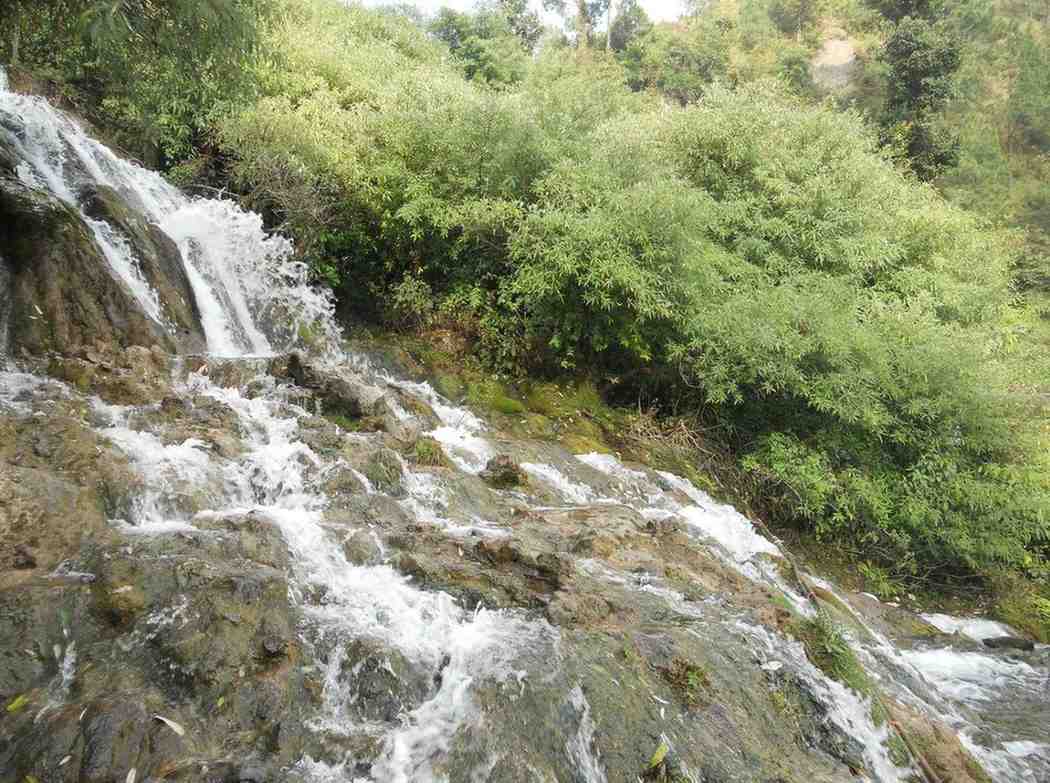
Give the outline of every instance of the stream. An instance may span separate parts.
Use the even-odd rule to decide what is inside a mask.
[[[224,454],[199,437],[174,438],[157,417],[161,402],[118,404],[84,394],[88,420],[95,434],[124,454],[141,483],[125,515],[109,522],[128,542],[195,538],[251,518],[277,527],[289,554],[287,598],[295,612],[299,667],[320,686],[305,722],[304,752],[279,772],[283,780],[396,783],[412,781],[571,780],[589,783],[629,779],[602,746],[608,711],[581,682],[576,638],[534,605],[475,601],[411,575],[380,524],[335,524],[343,500],[327,491],[336,475],[356,483],[358,496],[404,515],[411,535],[435,537],[451,552],[497,551],[518,534],[519,520],[599,519],[613,512],[654,529],[671,526],[733,577],[776,596],[800,617],[813,616],[818,608],[777,567],[781,550],[732,507],[718,502],[680,476],[626,463],[609,454],[570,454],[555,444],[509,441],[476,413],[439,395],[428,383],[345,347],[327,294],[311,286],[287,239],[264,232],[261,218],[226,200],[188,197],[155,174],[117,156],[42,98],[12,94],[0,81],[0,125],[12,130],[21,160],[17,172],[24,185],[46,191],[81,212],[110,268],[151,319],[168,329],[163,303],[144,275],[133,250],[110,225],[83,212],[79,195],[88,184],[110,187],[177,244],[199,311],[208,353],[171,360],[169,404],[223,411],[236,444]],[[994,781],[1034,783],[1050,780],[1050,654],[1045,645],[1025,654],[985,649],[980,640],[1016,632],[990,620],[933,615],[922,618],[938,632],[902,643],[869,618],[875,598],[850,596],[813,574],[809,584],[838,597],[856,615],[846,632],[849,643],[882,694],[950,728]],[[883,783],[918,779],[912,762],[892,752],[890,726],[873,721],[870,701],[814,668],[799,642],[757,620],[728,593],[711,592],[697,601],[659,570],[622,568],[619,561],[582,549],[559,554],[559,564],[602,593],[632,596],[651,624],[681,627],[699,643],[738,652],[735,664],[758,682],[793,681],[816,701],[829,730],[855,746],[859,777]],[[441,445],[450,466],[428,468],[397,455],[397,487],[377,487],[351,452],[376,453],[390,442],[385,432],[342,433],[337,450],[318,447],[319,401],[269,369],[291,351],[305,352],[325,372],[382,392],[391,421],[412,422]],[[33,417],[62,395],[74,398],[83,391],[37,375],[11,356],[0,373],[0,417]],[[91,655],[71,627],[44,716],[68,700]],[[477,476],[495,455],[511,456],[529,478],[522,487],[497,490],[485,486]],[[648,706],[687,738],[690,724],[655,690]],[[711,780],[683,753],[678,771],[689,780]],[[347,556],[349,540],[367,543],[368,558]],[[308,346],[300,339],[306,325],[314,338]],[[128,633],[128,649],[145,643]]]

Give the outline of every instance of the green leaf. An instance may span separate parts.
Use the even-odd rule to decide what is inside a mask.
[[[650,759],[649,766],[650,770],[654,769],[661,765],[669,752],[669,747],[666,742],[662,741]]]

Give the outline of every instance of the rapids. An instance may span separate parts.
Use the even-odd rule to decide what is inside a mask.
[[[209,402],[232,415],[240,446],[223,455],[195,436],[174,440],[149,424],[158,406],[91,401],[91,422],[99,436],[123,452],[142,481],[124,517],[111,520],[128,538],[195,536],[217,521],[261,518],[278,528],[291,555],[288,592],[299,618],[296,634],[305,651],[302,665],[322,683],[318,706],[306,721],[310,748],[281,774],[301,781],[393,782],[490,779],[501,768],[547,780],[506,744],[517,703],[542,696],[563,719],[545,729],[522,727],[520,743],[529,746],[528,732],[556,732],[552,745],[570,779],[592,783],[625,777],[608,767],[596,714],[576,676],[566,632],[533,608],[469,606],[459,596],[422,584],[399,569],[374,528],[339,530],[328,516],[340,503],[324,491],[326,479],[349,466],[346,457],[320,452],[304,435],[315,411],[287,387],[246,361],[307,349],[332,373],[351,373],[433,415],[426,427],[453,465],[444,472],[401,461],[402,487],[388,499],[420,527],[469,545],[511,537],[513,513],[543,514],[623,508],[652,524],[674,523],[733,572],[781,596],[802,616],[816,611],[773,565],[781,550],[733,508],[717,502],[682,477],[622,463],[610,454],[567,454],[557,447],[507,443],[476,414],[441,397],[428,383],[405,378],[343,348],[329,295],[311,286],[287,239],[265,231],[260,217],[227,200],[188,197],[159,176],[116,155],[43,99],[10,93],[0,71],[0,124],[14,131],[22,183],[46,191],[80,211],[111,269],[148,316],[164,326],[165,309],[118,230],[84,212],[80,197],[86,185],[111,187],[177,244],[200,313],[209,355],[191,367],[176,361],[171,386],[188,407]],[[995,781],[1050,781],[1050,704],[1046,650],[1024,660],[983,648],[973,640],[1014,631],[995,622],[931,615],[925,619],[942,633],[901,646],[865,621],[860,610],[848,640],[879,687],[898,701],[953,728]],[[890,751],[890,728],[874,723],[870,702],[813,667],[798,642],[753,622],[726,597],[694,603],[657,575],[628,572],[580,555],[572,566],[602,584],[635,593],[691,627],[694,636],[729,639],[751,656],[739,665],[770,673],[791,673],[820,703],[830,725],[858,745],[867,778],[884,783],[907,780],[917,770]],[[378,648],[401,707],[391,715],[375,710],[347,650],[357,643]],[[0,376],[0,416],[33,416],[34,403],[54,385],[9,363]],[[526,488],[487,493],[484,503],[463,498],[490,458],[503,452],[518,458],[531,480]],[[60,661],[45,712],[59,710],[89,652],[72,637],[56,655]],[[377,541],[369,562],[354,562],[345,554],[347,534]],[[213,371],[226,359],[249,368],[246,383],[224,383]],[[382,494],[355,466],[350,469],[368,495]],[[701,773],[683,764],[681,774],[698,781]],[[346,436],[367,445],[379,434]],[[304,327],[321,338],[302,345]],[[838,592],[815,576],[812,584]]]

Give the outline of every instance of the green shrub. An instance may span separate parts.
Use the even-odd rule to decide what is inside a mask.
[[[579,56],[550,46],[515,86],[490,89],[442,60],[440,49],[403,19],[325,0],[295,3],[270,32],[276,64],[258,66],[263,96],[222,123],[219,136],[237,182],[257,205],[284,219],[319,274],[337,281],[344,304],[378,316],[392,308],[421,326],[436,314],[474,338],[480,356],[498,370],[555,374],[575,369],[616,379],[620,398],[643,393],[718,421],[724,448],[735,451],[777,520],[807,526],[823,537],[849,541],[894,576],[1034,565],[1050,541],[1048,470],[1039,448],[1038,417],[1018,404],[1017,384],[1026,371],[1009,345],[1019,323],[1010,285],[1017,240],[960,210],[891,166],[860,116],[808,105],[776,84],[761,82],[730,89],[704,80],[702,100],[676,109],[626,89],[626,71],[607,55]],[[738,27],[714,22],[719,35],[701,43],[721,51],[721,36],[775,35],[742,9]],[[522,403],[485,383],[467,398],[507,414],[522,414]]]

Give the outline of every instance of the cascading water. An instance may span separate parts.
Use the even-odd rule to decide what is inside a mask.
[[[8,92],[5,75],[0,83],[0,125],[13,130],[11,141],[21,161],[16,173],[27,186],[44,189],[79,210],[116,277],[124,283],[148,316],[167,328],[166,314],[127,241],[108,222],[92,218],[84,210],[83,195],[88,188],[103,186],[112,189],[171,238],[181,250],[184,269],[190,281],[211,355],[268,354],[291,343],[298,335],[300,325],[323,329],[330,324],[330,299],[305,284],[307,269],[291,258],[292,248],[288,239],[264,232],[261,217],[225,200],[188,197],[157,174],[125,160],[89,136],[72,118],[54,109],[46,99]]]
[[[307,781],[449,781],[449,764],[464,736],[472,739],[470,780],[484,781],[513,752],[484,739],[495,704],[511,704],[542,681],[560,687],[557,711],[566,721],[558,753],[575,781],[603,783],[609,778],[598,744],[595,716],[583,688],[567,673],[560,630],[525,610],[470,610],[443,591],[422,589],[387,561],[382,545],[370,564],[352,563],[326,515],[335,504],[322,488],[325,476],[344,464],[308,445],[303,429],[311,414],[258,367],[249,379],[253,385],[227,386],[212,380],[205,367],[179,376],[178,393],[194,410],[208,401],[233,414],[244,448],[222,455],[198,438],[171,439],[149,428],[150,406],[116,406],[94,401],[97,431],[127,454],[144,481],[126,516],[114,523],[130,535],[181,535],[215,519],[261,518],[278,527],[293,557],[290,594],[302,617],[301,634],[323,683],[320,706],[308,725],[327,752],[306,755],[286,774]],[[783,595],[800,614],[815,612],[808,600],[785,583],[769,559],[780,551],[733,508],[717,503],[680,476],[627,466],[611,455],[546,453],[521,464],[532,480],[531,489],[490,493],[492,507],[507,511],[502,522],[456,505],[452,481],[470,481],[501,448],[489,439],[481,419],[437,395],[428,384],[407,382],[374,369],[364,359],[331,352],[339,338],[328,297],[311,288],[286,239],[266,234],[260,218],[225,200],[188,198],[157,175],[117,157],[42,99],[10,94],[0,70],[0,122],[16,130],[20,179],[80,209],[80,193],[87,184],[114,188],[177,243],[200,311],[211,359],[269,354],[295,343],[303,323],[322,335],[334,373],[347,366],[432,411],[437,424],[431,431],[454,467],[443,474],[400,461],[404,494],[396,502],[423,530],[436,528],[457,541],[497,541],[511,535],[510,520],[516,515],[623,507],[652,523],[676,522],[736,573]],[[902,651],[875,631],[852,640],[865,664],[893,696],[955,727],[997,781],[1045,781],[1050,775],[1050,717],[1045,708],[1046,669],[972,649],[956,651],[949,642]],[[790,671],[826,708],[829,724],[858,743],[868,776],[882,782],[904,780],[915,771],[890,757],[888,728],[874,725],[869,702],[812,667],[800,646],[721,607],[692,604],[658,579],[613,569],[580,555],[572,566],[600,582],[632,590],[662,604],[668,616],[683,617],[719,636],[738,638],[764,672]],[[83,215],[115,276],[125,284],[148,315],[163,325],[164,313],[129,247],[112,226]],[[382,666],[405,689],[393,714],[378,712],[362,702],[361,663],[348,665],[348,649],[362,643],[383,650]],[[0,373],[0,411],[24,414],[41,380],[13,370]],[[52,688],[56,703],[66,697],[76,675],[77,647],[69,641]],[[1048,720],[1021,728],[997,702],[1016,699]],[[1002,633],[1003,627],[965,625],[938,615],[929,621],[948,632]],[[366,765],[358,754],[363,741],[378,749]],[[370,495],[379,491],[355,469],[350,471]],[[349,534],[375,536],[363,527]]]

